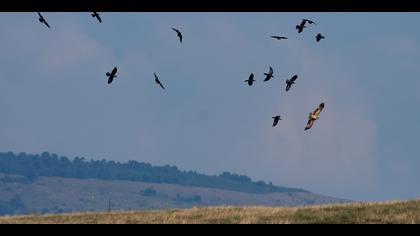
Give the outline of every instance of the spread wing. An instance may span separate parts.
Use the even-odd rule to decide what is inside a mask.
[[[273,74],[273,70],[271,66],[270,66],[269,70],[269,74],[272,75]]]
[[[165,88],[160,81],[156,74],[157,73],[154,73],[155,81],[162,89],[166,89]]]
[[[319,115],[322,111],[323,110],[325,105],[323,104],[325,103],[321,103],[317,109],[315,110],[313,114],[317,116],[319,116]]]
[[[305,130],[307,130],[311,129],[315,121],[316,120],[310,119],[309,119],[307,124],[305,128]]]
[[[313,21],[308,19],[303,19],[303,21],[308,22],[310,24],[315,24],[315,25],[317,24]]]
[[[174,28],[171,28],[176,32],[178,33],[176,34],[180,34],[180,31]]]
[[[278,123],[278,119],[277,119],[273,117],[274,121],[273,122],[273,127],[275,127]]]
[[[178,30],[174,28],[172,28],[177,34],[177,35],[179,38],[181,43],[182,43],[182,39],[183,39],[182,33]]]
[[[291,83],[295,82],[298,77],[298,75],[294,75],[290,80],[290,82],[293,82]]]

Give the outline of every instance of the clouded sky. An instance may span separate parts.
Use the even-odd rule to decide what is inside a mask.
[[[420,13],[372,13],[102,13],[103,23],[99,23],[87,13],[42,13],[52,28],[48,29],[37,21],[37,13],[1,13],[0,62],[0,151],[36,153],[47,151],[70,157],[81,156],[94,159],[133,160],[148,162],[155,165],[176,165],[181,169],[213,174],[229,171],[272,182],[277,185],[304,188],[314,192],[355,200],[379,200],[413,198],[419,197],[420,161],[419,124],[420,82],[420,30],[415,24],[420,21]],[[323,101],[327,105],[312,129],[304,133],[308,115]],[[294,28],[302,18],[313,19],[318,25],[310,25],[299,35]],[[289,93],[285,92],[285,80],[296,74],[300,76]],[[118,76],[110,86],[105,75],[115,66],[119,67]],[[262,82],[269,66],[273,66],[275,78],[268,82]],[[185,37],[181,45],[171,27],[179,28]],[[276,128],[272,128],[272,116],[279,114],[283,119]],[[244,81],[252,72],[257,82],[250,88]],[[154,83],[154,71],[166,87],[165,92]],[[290,39],[282,41],[272,40],[269,35],[282,35]],[[327,38],[317,44],[314,36],[319,32]]]

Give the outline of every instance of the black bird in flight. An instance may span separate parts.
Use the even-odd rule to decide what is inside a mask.
[[[304,19],[302,20],[310,24],[315,24],[316,26],[316,23],[315,22],[308,19]]]
[[[93,17],[97,18],[97,19],[101,24],[102,22],[102,18],[101,20],[100,14],[96,13],[98,12],[94,12],[90,15]]]
[[[289,91],[293,84],[295,84],[295,82],[298,77],[298,75],[294,75],[290,80],[286,80],[286,84],[287,84],[286,88],[286,92],[287,92]]]
[[[251,73],[248,80],[245,80],[245,82],[247,82],[249,86],[252,86],[254,81],[256,81],[254,79],[254,75],[255,74]]]
[[[178,38],[179,36],[180,42],[181,44],[182,42],[183,37],[180,31],[174,28],[172,28],[177,34]]]
[[[285,39],[289,39],[287,37],[279,36],[271,36],[271,38],[279,40]]]
[[[273,126],[271,127],[275,127],[278,123],[280,119],[281,120],[280,116],[271,117],[273,118]]]
[[[108,84],[112,83],[113,79],[117,77],[116,75],[117,71],[117,67],[114,67],[114,68],[111,73],[109,72],[106,73],[106,76],[110,77],[108,79]]]
[[[157,73],[154,73],[155,81],[158,85],[160,85],[161,88],[165,90],[165,88],[159,80],[157,75],[155,74]]]
[[[324,36],[319,33],[316,35],[316,41],[319,42],[320,40],[326,38]]]
[[[271,66],[269,68],[269,72],[268,73],[264,73],[264,74],[266,77],[264,80],[264,82],[270,80],[270,79],[275,77],[273,75],[273,70]]]
[[[39,11],[38,13],[39,17],[39,21],[44,24],[49,28],[50,28],[50,26],[44,18],[40,13]]]
[[[304,28],[306,28],[305,24],[307,23],[311,24],[315,24],[316,26],[316,23],[312,21],[307,19],[303,19],[301,23],[298,25],[296,25],[296,30],[297,28],[299,34],[300,33],[302,32]]]
[[[321,103],[317,109],[313,112],[312,111],[309,115],[307,124],[305,128],[305,131],[311,129],[315,121],[319,119],[319,116],[323,109],[324,109],[325,105],[324,103]]]

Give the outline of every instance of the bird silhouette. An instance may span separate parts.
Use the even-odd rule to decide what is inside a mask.
[[[316,23],[312,21],[307,19],[303,19],[299,25],[296,25],[296,30],[297,28],[299,34],[300,33],[302,32],[304,28],[306,28],[305,24],[307,23],[311,24],[315,24],[316,26]]]
[[[298,77],[298,75],[294,75],[290,80],[286,80],[286,92],[288,92],[292,86],[294,83],[295,85],[295,82]]]
[[[98,12],[94,12],[90,15],[93,17],[98,19],[97,20],[101,23],[102,23],[102,18],[101,20],[100,14],[96,13]]]
[[[255,74],[251,73],[248,80],[245,80],[245,82],[247,82],[249,86],[252,86],[255,80],[254,79],[254,75]]]
[[[177,35],[179,38],[180,39],[180,43],[182,43],[183,37],[181,33],[178,29],[172,28],[177,34]]]
[[[315,24],[315,25],[317,24],[313,21],[308,19],[304,19],[302,20],[310,24]]]
[[[108,84],[112,83],[114,79],[114,78],[118,77],[116,75],[117,71],[117,67],[113,67],[115,68],[110,72],[112,73],[108,72],[107,71],[106,76],[108,76]]]
[[[325,105],[324,103],[321,103],[315,111],[310,113],[309,115],[307,124],[305,128],[305,131],[311,129],[315,121],[319,119],[319,116],[323,109],[324,109]]]
[[[280,116],[276,116],[272,117],[273,119],[273,123],[272,127],[274,127],[278,124],[279,120],[281,120]]]
[[[279,36],[270,36],[271,38],[279,40],[285,39],[289,39],[287,37]]]
[[[273,70],[271,66],[269,68],[269,72],[268,73],[264,73],[264,74],[266,77],[264,80],[264,82],[268,81],[272,78],[274,78],[273,74]]]
[[[44,18],[40,13],[41,12],[38,12],[39,18],[39,22],[40,22],[44,24],[49,28],[50,28],[50,26]]]
[[[319,33],[318,33],[315,38],[316,38],[316,41],[319,42],[320,40],[326,38],[324,36]]]
[[[160,85],[161,88],[165,90],[165,88],[160,81],[157,75],[155,74],[157,73],[154,73],[155,81],[158,85]]]

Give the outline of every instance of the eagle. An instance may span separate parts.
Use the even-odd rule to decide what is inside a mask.
[[[323,109],[324,109],[325,105],[326,104],[322,103],[318,106],[314,112],[309,114],[308,121],[308,122],[305,128],[305,131],[311,129],[315,121],[319,119],[319,116]]]

